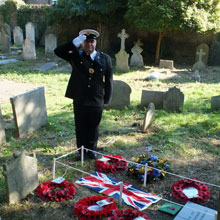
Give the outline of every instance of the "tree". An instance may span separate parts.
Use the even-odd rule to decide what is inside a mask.
[[[160,55],[160,48],[162,39],[165,32],[177,30],[180,31],[188,31],[204,33],[208,32],[212,32],[214,33],[220,30],[219,24],[220,20],[220,0],[128,0],[128,9],[126,13],[125,17],[129,22],[133,24],[138,28],[147,30],[153,32],[159,32],[156,50],[155,63],[158,64]]]

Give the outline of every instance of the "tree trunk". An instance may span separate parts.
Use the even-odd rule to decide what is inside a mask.
[[[161,43],[163,36],[163,32],[159,32],[159,36],[158,37],[156,51],[155,64],[158,65],[159,64],[160,54]]]

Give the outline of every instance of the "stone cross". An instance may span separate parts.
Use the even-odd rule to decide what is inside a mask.
[[[207,54],[204,52],[203,51],[201,48],[198,53],[197,51],[197,55],[199,56],[199,62],[202,62],[202,59],[203,55]]]
[[[130,36],[127,34],[126,33],[125,29],[122,29],[122,32],[117,35],[121,40],[121,49],[125,50],[125,39],[126,39]]]

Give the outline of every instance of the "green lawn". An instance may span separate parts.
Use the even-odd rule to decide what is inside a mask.
[[[163,79],[159,81],[142,81],[149,73],[149,69],[154,67],[148,67],[142,71],[133,71],[123,74],[115,72],[114,79],[123,80],[132,87],[131,104],[122,110],[105,110],[100,128],[100,136],[99,147],[112,140],[112,143],[107,145],[105,149],[106,153],[120,154],[130,160],[132,156],[137,156],[144,152],[147,145],[152,145],[154,152],[152,153],[169,160],[171,168],[174,173],[220,185],[220,111],[211,112],[211,97],[220,94],[220,71],[211,69],[201,74],[202,82],[196,82],[188,75],[182,72],[178,72],[181,78],[175,81],[167,79]],[[7,143],[0,147],[0,166],[9,161],[14,153],[24,149],[29,153],[36,152],[38,160],[39,176],[40,182],[52,178],[51,167],[53,158],[68,152],[76,147],[72,108],[72,101],[64,97],[65,91],[70,72],[48,73],[33,71],[33,67],[47,61],[56,59],[60,66],[64,62],[52,57],[42,57],[35,61],[21,61],[4,66],[0,66],[0,79],[7,79],[16,82],[31,83],[37,86],[45,86],[47,111],[48,115],[48,125],[22,139],[16,139],[14,129],[14,125],[11,121],[13,117],[9,101],[2,102],[1,107],[6,126]],[[7,205],[6,192],[4,178],[0,169],[0,216],[5,219],[75,219],[72,211],[73,205],[78,199],[95,193],[78,187],[79,194],[72,201],[60,203],[47,203],[40,200],[33,194],[20,203],[13,205]],[[184,108],[182,113],[168,113],[162,110],[157,110],[153,124],[147,133],[142,133],[137,129],[131,127],[134,123],[141,124],[144,117],[145,111],[139,107],[142,89],[147,89],[167,91],[170,86],[176,86],[181,89],[185,96]],[[178,202],[170,196],[172,184],[179,179],[168,175],[162,182],[151,184],[147,187],[148,191],[157,193],[168,199]],[[171,217],[157,211],[158,205],[153,205],[146,211],[152,219],[172,219]],[[216,187],[210,187],[211,197],[209,201],[204,204],[211,208],[217,209],[217,191]],[[65,177],[70,181],[74,182],[81,174],[68,170]],[[128,182],[141,186],[136,180],[130,180],[125,171],[121,176],[115,176],[115,178],[123,178]],[[84,170],[94,172],[93,164],[86,162]],[[57,174],[63,175],[65,169],[58,166]],[[73,164],[72,157],[67,157],[66,162]],[[80,167],[79,161],[75,166]]]

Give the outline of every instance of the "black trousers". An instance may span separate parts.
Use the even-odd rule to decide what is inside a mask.
[[[79,148],[82,146],[92,150],[97,150],[98,134],[99,125],[101,120],[103,109],[102,107],[83,106],[79,104],[75,103],[73,105],[74,108],[75,124],[76,139],[77,147]]]

